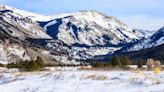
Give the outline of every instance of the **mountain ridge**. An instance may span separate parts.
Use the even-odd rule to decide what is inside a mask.
[[[161,28],[151,36],[148,38],[140,41],[139,43],[135,44],[131,47],[127,49],[128,53],[130,51],[135,51],[148,48],[157,46],[163,44],[164,44],[164,27]]]
[[[141,40],[142,39],[148,38],[149,34],[147,35],[148,31],[143,31],[136,29],[131,28],[127,25],[116,18],[96,11],[86,11],[88,10],[82,11],[55,15],[51,16],[47,16],[35,14],[10,7],[1,5],[3,6],[0,6],[0,30],[8,34],[13,37],[17,37],[20,40],[24,40],[28,42],[42,47],[48,49],[47,53],[51,51],[56,51],[67,52],[67,57],[71,57],[74,59],[91,59],[95,57],[96,56],[107,55],[112,54],[124,48],[129,46],[130,44],[134,44]]]

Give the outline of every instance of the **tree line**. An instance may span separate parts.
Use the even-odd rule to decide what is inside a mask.
[[[7,68],[18,68],[23,71],[33,71],[40,70],[44,68],[44,62],[42,58],[41,57],[37,57],[37,58],[38,59],[29,61],[27,60],[15,63],[9,63],[7,66]]]
[[[110,62],[92,62],[91,64],[92,66],[97,68],[100,67],[106,67],[115,68],[119,68],[128,69],[129,67],[132,63],[132,62],[128,57],[124,56],[124,57],[115,56],[113,57],[112,58]],[[137,66],[138,68],[142,68],[143,66],[143,65],[142,61],[138,60],[137,62]]]
[[[66,64],[62,64],[62,63],[57,65],[45,64],[44,63],[43,59],[40,57],[38,57],[34,60],[27,61],[29,60],[22,61],[15,63],[11,63],[7,64],[7,68],[18,68],[23,71],[35,71],[44,69],[44,67],[50,67],[61,66],[65,67],[72,66],[76,67],[77,66],[88,66],[88,63],[85,64],[84,62],[79,65]],[[95,61],[90,63],[90,65],[94,68],[109,68],[130,69],[130,65],[132,65],[132,61],[126,56],[115,56],[108,62],[97,62]],[[147,69],[151,70],[152,68],[156,67],[160,68],[161,66],[161,65],[160,61],[151,59],[147,59],[147,64],[146,62],[147,68]],[[137,68],[142,69],[143,69],[143,61],[139,60],[137,62]],[[0,64],[1,67],[4,67],[4,65]]]

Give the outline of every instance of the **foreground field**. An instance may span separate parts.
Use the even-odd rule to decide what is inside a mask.
[[[3,92],[164,92],[164,72],[162,72],[158,75],[151,72],[140,72],[120,71],[54,71],[54,72],[24,73],[8,73],[0,74],[0,91]]]

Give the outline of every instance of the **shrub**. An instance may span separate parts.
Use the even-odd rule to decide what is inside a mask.
[[[103,68],[107,67],[110,68],[111,66],[112,65],[108,62],[92,62],[91,65],[92,66],[96,68]]]
[[[7,63],[7,68],[19,68],[19,65],[15,63],[9,63],[8,65]]]
[[[146,65],[147,65],[147,69],[149,69],[149,70],[153,68],[154,64],[154,60],[152,59],[148,59]]]
[[[155,61],[154,62],[154,67],[157,68],[161,68],[161,62],[157,60]]]
[[[0,64],[0,67],[4,67],[6,65]]]

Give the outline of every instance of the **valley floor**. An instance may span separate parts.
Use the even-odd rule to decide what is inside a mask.
[[[164,92],[164,71],[159,74],[154,74],[150,71],[139,72],[125,71],[79,71],[75,70],[77,71],[61,71],[45,72],[25,73],[1,73],[0,76],[0,91],[3,92]]]

